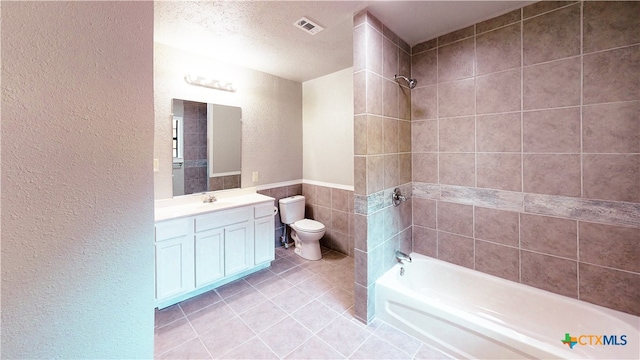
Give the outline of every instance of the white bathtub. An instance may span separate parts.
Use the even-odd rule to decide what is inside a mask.
[[[549,358],[574,359],[640,359],[640,317],[609,309],[506,280],[418,254],[412,253],[413,262],[404,265],[404,276],[400,275],[401,264],[397,264],[376,282],[376,317],[413,335],[457,359],[513,359],[524,358],[545,359]],[[562,342],[567,333],[579,342],[572,348]],[[600,345],[597,336],[602,343],[616,343],[621,345]],[[590,338],[594,345],[588,344]]]

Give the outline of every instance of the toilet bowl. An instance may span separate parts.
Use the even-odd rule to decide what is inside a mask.
[[[298,195],[290,197],[279,199],[281,222],[291,227],[291,235],[295,244],[295,253],[305,259],[310,260],[320,260],[322,256],[319,242],[325,233],[325,226],[320,222],[313,220],[304,218],[305,212],[305,197]]]
[[[319,241],[325,234],[325,228],[322,223],[309,219],[305,219],[294,222],[291,226],[292,232],[292,237],[295,242],[295,248],[294,252],[300,256],[308,260],[320,260],[322,257]]]

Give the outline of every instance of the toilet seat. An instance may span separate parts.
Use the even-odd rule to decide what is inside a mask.
[[[325,226],[321,223],[317,221],[309,219],[301,219],[303,220],[296,221],[293,225],[294,229],[300,231],[308,233],[316,233],[321,232],[325,230]]]

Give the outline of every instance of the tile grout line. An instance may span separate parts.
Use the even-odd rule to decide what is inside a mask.
[[[304,329],[309,329],[301,323],[278,305],[275,301],[274,303],[278,309],[282,310],[286,314],[285,318],[278,321],[274,324],[260,332],[256,332],[245,320],[245,319],[240,316],[242,315],[238,313],[232,308],[227,304],[235,314],[244,324],[246,326],[253,332],[255,337],[264,345],[275,355],[280,359],[283,357],[279,356],[266,342],[265,344],[264,340],[259,336],[275,325],[283,321],[288,318],[292,319],[294,321],[302,326]],[[241,346],[248,342],[251,338],[239,344],[224,354],[223,356],[230,353]],[[268,299],[254,306],[253,306],[246,310],[241,314],[243,314],[252,309],[268,301],[274,302],[271,299],[265,296]],[[280,277],[280,281],[286,281],[290,284],[287,280],[279,276],[279,273],[275,273],[274,277]],[[295,266],[283,272],[285,272],[301,265],[300,264],[296,264]],[[312,299],[309,303],[316,301],[317,297]],[[243,290],[231,296],[233,296],[247,290]],[[254,287],[255,290],[259,292],[264,296],[258,289]],[[292,287],[297,287],[297,285],[292,285]],[[284,291],[277,294],[276,296],[284,292]],[[260,282],[261,284],[267,280]],[[253,287],[253,285],[249,283],[250,286]],[[304,290],[300,289],[299,290],[304,292]],[[307,295],[311,295],[308,292]]]
[[[313,335],[307,339],[299,345],[285,355],[285,357],[289,355],[299,348],[311,339],[315,337],[323,342],[332,349],[336,351],[337,353],[342,354],[340,352],[320,337],[318,335],[322,330],[326,328],[332,323],[341,317],[343,313],[336,312],[338,316],[326,324],[315,332],[297,320],[297,319],[290,315],[287,315],[290,317],[300,325],[307,330]],[[327,293],[328,292],[323,293],[317,297],[312,299],[310,302],[305,305],[305,306],[315,301],[321,296]],[[332,308],[327,307],[329,310],[334,311]],[[319,302],[322,306],[327,306],[323,304]],[[301,308],[295,311],[299,311],[302,307]],[[305,290],[300,290],[303,291]]]
[[[525,189],[524,182],[525,177],[524,172],[524,34],[524,8],[520,8],[520,13],[520,56],[521,78],[521,90],[520,124],[520,138],[521,178],[521,192],[524,194]],[[518,282],[522,284],[522,254],[521,219],[521,213],[525,211],[524,199],[518,213]]]
[[[231,349],[223,355],[229,354],[234,351],[243,346],[255,337],[264,344],[266,348],[273,352],[280,359],[284,358],[300,347],[302,345],[315,337],[328,346],[333,350],[342,355],[342,354],[321,338],[317,334],[332,323],[343,318],[348,321],[354,321],[349,319],[353,317],[351,316],[349,311],[355,307],[352,305],[343,311],[339,312],[329,307],[318,299],[332,290],[330,290],[323,292],[310,301],[317,301],[324,306],[325,306],[336,314],[336,318],[314,333],[310,328],[309,331],[311,336],[291,351],[283,356],[276,354],[271,347],[269,347],[259,335],[267,332],[268,328],[258,333],[242,318],[238,312],[229,306],[227,299],[243,292],[250,289],[248,288],[231,295],[226,299],[221,297],[216,291],[220,299],[214,303],[215,304],[221,302],[230,307],[234,315],[238,317],[242,323],[250,329],[255,334],[251,338],[247,339]],[[350,356],[351,356],[361,348],[365,342],[375,336],[382,341],[387,342],[374,334],[380,329],[371,329],[362,325],[357,323],[368,335]],[[211,356],[210,350],[206,347],[199,334],[198,334],[188,318],[186,318],[186,314],[180,305],[178,304],[180,310],[196,334],[196,336],[207,352]],[[296,287],[297,285],[292,284],[277,274],[274,275],[265,280],[255,284],[258,285],[267,281],[270,279],[278,279],[278,281],[285,281],[291,285],[290,289]],[[279,321],[280,322],[288,318],[289,318],[302,326],[307,330],[308,328],[301,323],[290,314],[287,311],[285,318]],[[248,311],[268,301],[273,302],[273,297],[269,298],[265,301],[246,310]],[[188,341],[178,345],[171,349],[167,350],[167,352],[185,344],[194,339],[189,339]],[[315,270],[319,272],[313,272],[315,276],[321,276],[325,271]],[[248,285],[258,291],[255,286],[242,278]],[[335,286],[331,289],[337,289],[349,292],[338,286]],[[211,304],[204,307],[197,311],[199,311],[213,305]],[[421,342],[418,350],[425,344]],[[303,267],[299,265],[295,265],[292,269],[298,266],[301,268]],[[209,330],[205,332],[212,331],[213,330]]]
[[[474,49],[473,56],[474,60],[473,64],[474,82],[474,158],[474,187],[478,188],[478,163],[477,130],[478,96],[478,85],[477,80],[479,76],[478,71],[478,66],[477,41],[476,24],[474,24]],[[471,223],[472,227],[471,232],[473,244],[473,269],[477,270],[477,256],[475,226],[475,206],[472,206],[471,211],[471,217],[472,215]]]
[[[211,353],[207,346],[206,346],[202,340],[198,334],[197,338],[200,343],[212,360],[214,357]]]
[[[583,130],[584,122],[583,110],[584,108],[584,17],[585,15],[584,2],[580,2],[580,7],[580,131],[580,191],[580,197],[585,198],[584,175],[584,128]],[[579,221],[576,221],[576,282],[576,294],[578,299],[581,299],[580,292],[580,250],[579,252],[580,246]]]
[[[195,338],[191,338],[173,347],[158,355],[163,355],[170,352],[179,347],[182,346],[192,340],[196,339],[200,340],[198,332],[196,331],[191,322],[182,308],[178,303],[178,305],[185,319],[189,325],[195,335],[196,335]],[[181,319],[178,319],[164,326],[174,323]],[[208,353],[208,348],[207,351]]]
[[[373,336],[373,332],[369,332],[369,335],[353,350],[350,354],[346,356],[347,359],[351,358],[364,344],[365,343]]]
[[[292,316],[288,314],[289,318],[290,317],[304,328],[308,330],[313,335],[308,339],[307,339],[301,344],[287,354],[288,355],[290,354],[305,343],[309,341],[312,337],[317,337],[317,333],[321,331],[324,327],[315,332],[314,333],[312,329],[310,329],[306,326],[298,321],[297,319]],[[331,291],[331,289],[314,298],[312,296],[312,300],[307,303],[297,310],[296,311],[296,312],[315,301],[317,301],[323,306],[327,307],[329,310],[334,311],[334,310],[330,308],[318,300],[320,297]],[[339,315],[335,318],[342,316],[342,313],[335,312]],[[328,323],[329,324],[335,320],[335,319]],[[304,291],[305,290],[300,289],[300,291]],[[322,339],[318,337],[321,341]],[[332,289],[335,288],[337,287],[333,287]],[[327,323],[327,325],[325,327],[329,325]]]
[[[414,358],[424,343],[423,341],[412,335],[405,332],[405,331],[398,329],[391,325],[381,320],[382,323],[372,334],[382,341],[394,347],[400,351]],[[420,346],[415,350],[413,354],[410,354],[406,351],[405,351],[400,347],[386,340],[381,336],[377,334],[380,329],[385,325],[394,329],[400,332],[403,337],[408,337],[409,339],[413,339],[420,342]]]
[[[172,321],[157,328],[158,329],[154,328],[154,331],[163,328],[180,320],[183,318],[185,319],[193,331],[196,335],[196,339],[198,336],[198,334],[193,327],[186,314],[182,308],[179,304],[180,303],[177,304],[179,309],[182,314],[182,318],[179,318]],[[172,348],[171,348],[160,354],[158,355],[162,355],[169,352],[178,347],[181,346],[187,342],[192,340],[194,339],[190,339],[182,343],[181,343]],[[154,343],[154,348],[155,346],[155,341]]]
[[[578,109],[582,106],[579,104],[574,105],[562,105],[550,107],[544,107],[528,109],[505,111],[493,112],[489,112],[476,114],[478,116],[491,116],[515,114],[523,112],[526,113],[530,113],[547,111],[571,109]],[[442,117],[429,117],[416,119],[412,121],[434,121],[439,119],[444,120],[450,119],[467,118],[475,114],[465,114],[467,115],[458,115]],[[616,104],[635,103],[640,100],[620,100],[586,104],[583,106],[592,106]],[[518,68],[514,68],[507,71],[513,71]],[[472,78],[462,79],[465,80],[469,80]],[[574,57],[578,59],[578,56]]]
[[[521,147],[520,148],[521,182],[520,186],[523,193],[525,188],[524,183],[525,176],[524,175],[524,107],[524,21],[522,20],[524,16],[524,11],[525,10],[521,9],[520,32],[520,81],[521,79],[520,88],[520,143]],[[524,201],[522,209],[524,212]]]

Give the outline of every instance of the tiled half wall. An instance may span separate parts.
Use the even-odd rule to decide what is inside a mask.
[[[412,91],[413,251],[556,293],[634,314],[640,315],[640,16],[640,2],[589,2],[540,2],[417,45],[412,48],[412,76],[418,80],[418,86]]]
[[[259,193],[276,198],[275,205],[278,206],[278,201],[283,198],[298,195],[305,195],[305,218],[316,220],[324,224],[326,231],[319,243],[323,246],[353,257],[354,246],[353,225],[353,191],[328,186],[305,184],[296,184],[285,186],[278,186],[258,191]],[[275,215],[275,247],[283,246],[280,239],[284,232],[285,225],[280,221],[280,215]],[[287,232],[289,242],[293,245],[289,228]]]
[[[411,192],[411,92],[406,84],[400,85],[393,79],[396,74],[411,76],[411,50],[408,45],[365,10],[354,17],[354,173],[355,210],[354,220],[355,248],[354,252],[355,274],[355,317],[364,322],[370,321],[375,314],[374,302],[375,280],[395,263],[394,253],[397,248],[407,252],[411,251],[411,200],[402,203],[397,208],[391,205],[391,195],[394,188],[400,188],[402,194],[410,198]]]

